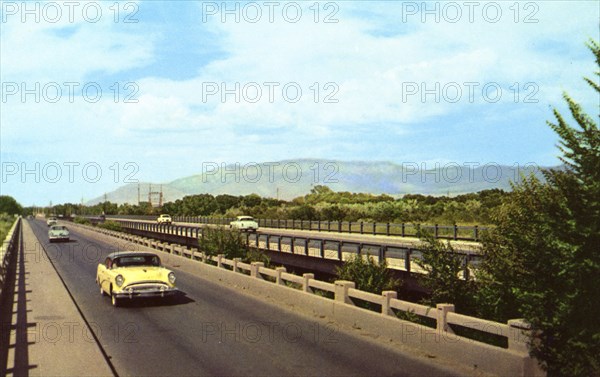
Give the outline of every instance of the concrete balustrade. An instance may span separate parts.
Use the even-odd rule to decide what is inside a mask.
[[[384,315],[395,315],[395,314],[392,309],[391,304],[391,300],[393,299],[397,299],[397,292],[395,291],[383,291],[382,294],[382,306],[381,313]]]
[[[515,351],[520,352],[528,352],[527,343],[530,337],[531,333],[531,326],[526,322],[522,319],[514,319],[508,321],[509,334],[508,337],[508,348]]]
[[[350,288],[355,288],[355,282],[342,280],[339,280],[334,282],[335,288],[334,295],[336,301],[348,304],[355,305],[349,296],[348,292]]]
[[[275,270],[277,274],[276,275],[276,279],[275,283],[278,285],[280,285],[284,284],[282,277],[282,273],[286,272],[286,268],[284,267],[276,267]]]
[[[302,288],[303,292],[312,293],[313,293],[312,289],[310,288],[310,284],[309,284],[311,279],[314,279],[315,276],[314,273],[304,273],[303,276],[303,281]]]
[[[251,273],[250,275],[253,277],[262,279],[262,275],[260,273],[260,267],[264,267],[264,263],[262,262],[252,262],[250,271]]]
[[[233,262],[232,267],[233,272],[239,272],[238,265],[241,262],[241,258],[233,258]]]
[[[455,308],[454,304],[447,304],[444,303],[440,304],[436,305],[437,312],[436,310],[437,316],[436,318],[437,322],[437,330],[442,332],[454,333],[448,324],[447,317],[448,312],[454,312]]]

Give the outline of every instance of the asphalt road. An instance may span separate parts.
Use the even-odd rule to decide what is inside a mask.
[[[385,347],[340,330],[335,324],[322,321],[312,321],[223,286],[173,268],[178,278],[177,285],[183,293],[169,301],[153,300],[135,301],[118,308],[113,308],[108,297],[101,297],[95,279],[97,264],[108,254],[116,250],[114,242],[88,237],[72,228],[70,242],[48,244],[46,224],[40,220],[30,220],[32,228],[112,363],[119,376],[136,375],[140,376],[175,375],[282,376],[288,375],[351,376],[359,375],[394,376],[435,376],[448,375],[447,370],[433,365],[434,361],[403,354],[389,347]]]

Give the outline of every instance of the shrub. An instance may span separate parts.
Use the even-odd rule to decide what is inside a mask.
[[[401,281],[393,277],[391,273],[387,268],[387,262],[377,263],[371,255],[366,258],[360,255],[354,255],[351,259],[346,261],[342,267],[337,267],[336,272],[337,278],[341,280],[347,280],[355,282],[356,288],[365,291],[378,294],[385,290],[392,290],[397,288],[401,285]],[[372,308],[372,304],[366,303],[363,307]]]
[[[100,223],[99,222],[98,227],[103,228],[109,230],[122,232],[122,227],[120,223],[113,221],[105,221],[107,222]]]
[[[91,221],[89,219],[82,217],[75,217],[73,221],[74,221],[74,223],[85,225],[91,225]]]
[[[198,245],[200,250],[211,256],[215,256],[222,253],[228,259],[241,258],[244,263],[254,262],[262,262],[268,267],[270,263],[270,258],[261,251],[255,248],[248,248],[246,241],[239,230],[218,226],[220,227],[207,227],[203,228],[202,236],[200,236]]]

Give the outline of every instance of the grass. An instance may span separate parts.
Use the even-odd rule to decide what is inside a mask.
[[[14,217],[5,214],[1,214],[0,217],[0,240],[2,243],[5,239],[10,229],[14,223],[15,219]]]

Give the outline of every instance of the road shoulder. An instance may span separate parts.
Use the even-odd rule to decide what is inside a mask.
[[[46,253],[42,244],[34,234],[29,223],[23,220],[23,245],[18,257],[15,295],[11,331],[11,342],[14,346],[9,349],[7,375],[20,375],[25,372],[30,376],[110,376],[114,375],[97,343],[89,326],[81,315]]]

